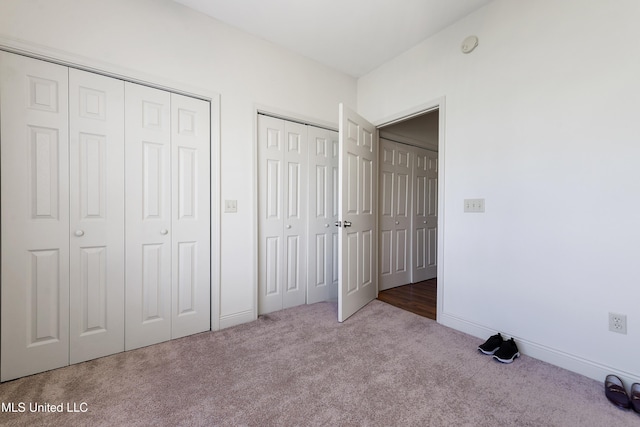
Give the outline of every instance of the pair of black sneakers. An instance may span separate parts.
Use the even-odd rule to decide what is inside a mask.
[[[479,351],[487,355],[493,355],[493,358],[503,363],[512,363],[514,359],[520,356],[518,348],[513,338],[505,341],[499,333],[488,338],[486,342],[477,347]]]

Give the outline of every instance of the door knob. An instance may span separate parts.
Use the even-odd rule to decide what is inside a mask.
[[[291,229],[293,227],[291,225],[287,225],[286,227],[287,229]]]
[[[423,221],[423,224],[426,224],[427,222],[428,221]]]
[[[166,229],[162,229],[160,232],[161,235],[166,235],[168,234],[168,230]]]
[[[325,228],[329,228],[330,226],[330,224],[325,224]]]
[[[74,233],[75,236],[80,237],[84,235],[84,231],[82,230],[76,230]]]
[[[353,224],[349,221],[346,221],[345,219],[344,223],[344,227],[349,227]]]
[[[338,227],[342,227],[342,222],[338,220],[339,221],[335,221],[334,225]]]
[[[399,221],[395,221],[395,224],[398,225],[399,223]]]

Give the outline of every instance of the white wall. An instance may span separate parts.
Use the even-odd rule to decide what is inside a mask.
[[[599,1],[595,0],[497,0],[358,80],[358,107],[361,115],[376,123],[441,96],[446,97],[444,159],[444,266],[441,322],[484,338],[496,330],[515,336],[524,352],[603,381],[606,372],[618,373],[630,381],[640,380],[640,274],[640,165],[640,63],[636,41],[640,39],[640,2],[634,0]],[[608,311],[628,314],[628,335],[608,332]],[[463,198],[486,198],[486,214],[463,214]],[[466,56],[459,49],[462,39],[471,34],[479,36],[479,47]]]
[[[222,327],[250,320],[255,314],[256,266],[254,241],[256,200],[256,172],[253,160],[255,149],[255,107],[259,105],[295,112],[324,124],[332,124],[337,127],[337,106],[340,101],[355,108],[356,100],[356,80],[223,24],[168,0],[3,0],[0,4],[0,40],[52,51],[51,56],[77,57],[109,68],[113,65],[163,81],[170,81],[219,93],[221,98],[221,199],[238,199],[238,214],[221,214],[221,280],[220,311]]]

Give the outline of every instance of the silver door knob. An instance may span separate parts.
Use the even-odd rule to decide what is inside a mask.
[[[166,229],[162,229],[160,232],[161,235],[166,235],[168,234],[168,230]]]
[[[346,221],[345,219],[344,223],[344,227],[349,227],[353,224],[349,221]]]
[[[399,221],[395,221],[395,224],[398,225],[399,223]]]
[[[76,230],[74,233],[75,236],[80,237],[84,235],[84,231],[82,230]]]
[[[325,224],[325,228],[329,228],[330,226],[330,224]]]
[[[286,227],[287,229],[291,229],[293,227],[291,225],[287,225]]]
[[[426,224],[427,222],[428,221],[423,221],[423,224]]]

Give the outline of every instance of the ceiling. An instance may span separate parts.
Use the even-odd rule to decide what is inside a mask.
[[[173,0],[247,32],[355,77],[360,77],[458,20],[493,0]]]

